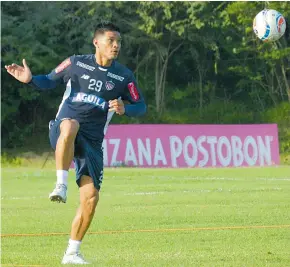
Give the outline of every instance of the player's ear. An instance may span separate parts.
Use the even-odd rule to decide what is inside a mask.
[[[97,46],[98,48],[98,41],[95,37],[93,40],[93,43],[96,48]]]

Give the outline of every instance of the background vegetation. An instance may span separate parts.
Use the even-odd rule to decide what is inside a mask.
[[[290,154],[290,39],[289,25],[283,38],[274,43],[264,43],[257,39],[252,30],[252,21],[256,14],[266,7],[279,10],[289,22],[290,14],[290,6],[288,2],[109,2],[5,2],[1,3],[2,58],[1,62],[2,108],[1,124],[2,128],[2,151],[17,149],[41,150],[48,146],[47,129],[48,121],[55,116],[64,91],[63,87],[41,94],[28,86],[19,83],[6,73],[4,64],[21,63],[22,57],[26,59],[34,74],[45,74],[57,66],[62,60],[71,55],[93,53],[92,37],[95,25],[102,20],[111,20],[120,26],[124,41],[119,61],[133,70],[146,98],[149,108],[146,116],[134,120],[123,117],[115,117],[112,123],[210,123],[214,124],[261,123],[279,123],[280,152],[286,157]]]

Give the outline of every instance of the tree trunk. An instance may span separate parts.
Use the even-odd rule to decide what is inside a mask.
[[[155,95],[156,111],[159,112],[160,110],[160,92],[159,88],[160,80],[160,76],[159,71],[160,73],[159,65],[160,67],[160,58],[158,54],[156,58],[155,73]]]
[[[199,110],[200,116],[202,116],[203,106],[203,90],[202,79],[203,81],[202,73],[200,67],[198,67],[199,81]]]
[[[166,60],[167,61],[165,61],[162,75],[163,80],[162,78],[161,93],[161,99],[160,108],[161,113],[162,113],[165,107],[165,92],[166,80],[167,72],[168,60],[168,56]]]
[[[155,79],[155,94],[156,108],[157,112],[161,114],[163,111],[165,107],[165,93],[166,77],[169,60],[174,53],[180,48],[183,43],[184,42],[182,42],[172,50],[170,52],[171,46],[171,39],[167,48],[167,51],[164,58],[163,59],[161,53],[157,54],[156,64]],[[158,51],[158,46],[157,49]]]
[[[284,63],[283,64],[282,62],[281,67],[283,78],[285,85],[285,89],[288,96],[288,100],[290,103],[290,87],[289,82],[286,75]]]

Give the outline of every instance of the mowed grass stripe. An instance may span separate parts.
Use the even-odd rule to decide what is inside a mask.
[[[93,266],[110,267],[159,267],[163,266],[178,267],[231,267],[253,266],[258,267],[289,267],[290,227],[290,181],[284,179],[289,179],[289,168],[207,169],[146,170],[134,168],[128,169],[107,169],[96,216],[80,249],[84,256]],[[74,173],[70,172],[68,196],[69,202],[65,205],[56,205],[45,198],[54,186],[55,176],[55,169],[47,169],[40,171],[36,168],[5,168],[2,174],[2,237],[2,266],[38,266],[60,267],[63,254],[66,248],[72,219],[79,204],[79,193],[75,181]],[[22,198],[19,200],[10,200],[14,198]]]
[[[43,267],[46,265],[28,265],[14,264],[1,264],[1,266],[5,266],[18,267]]]
[[[152,232],[168,232],[189,231],[202,231],[223,230],[235,230],[252,229],[279,228],[290,228],[290,225],[256,225],[251,226],[233,226],[215,227],[211,227],[189,228],[180,228],[158,229],[147,229],[125,230],[111,230],[105,231],[91,232],[86,233],[92,235],[105,234],[114,234],[131,233]],[[1,234],[1,237],[16,237],[21,236],[19,237],[38,236],[52,236],[69,235],[69,233],[44,233],[32,234],[26,233],[28,234]]]

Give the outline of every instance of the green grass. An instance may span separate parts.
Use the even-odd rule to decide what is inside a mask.
[[[201,169],[106,169],[100,200],[94,220],[89,231],[95,233],[86,235],[82,245],[82,251],[86,259],[92,262],[92,266],[151,266],[234,266],[264,266],[290,266],[290,167],[285,167],[273,168]],[[51,266],[60,266],[60,262],[68,241],[71,222],[78,204],[78,190],[74,180],[74,172],[70,172],[68,204],[50,203],[47,195],[53,188],[55,180],[55,173],[54,169],[12,168],[7,167],[2,170],[2,234],[47,233],[65,233],[64,235],[48,236],[18,236],[2,237],[2,266],[36,265]],[[144,229],[177,229],[172,231],[137,232]],[[250,228],[250,226],[280,226],[285,225],[279,228]],[[245,226],[245,228],[236,228],[225,229],[221,227]],[[103,231],[125,231],[129,232],[97,233]],[[197,228],[211,228],[202,230]]]

